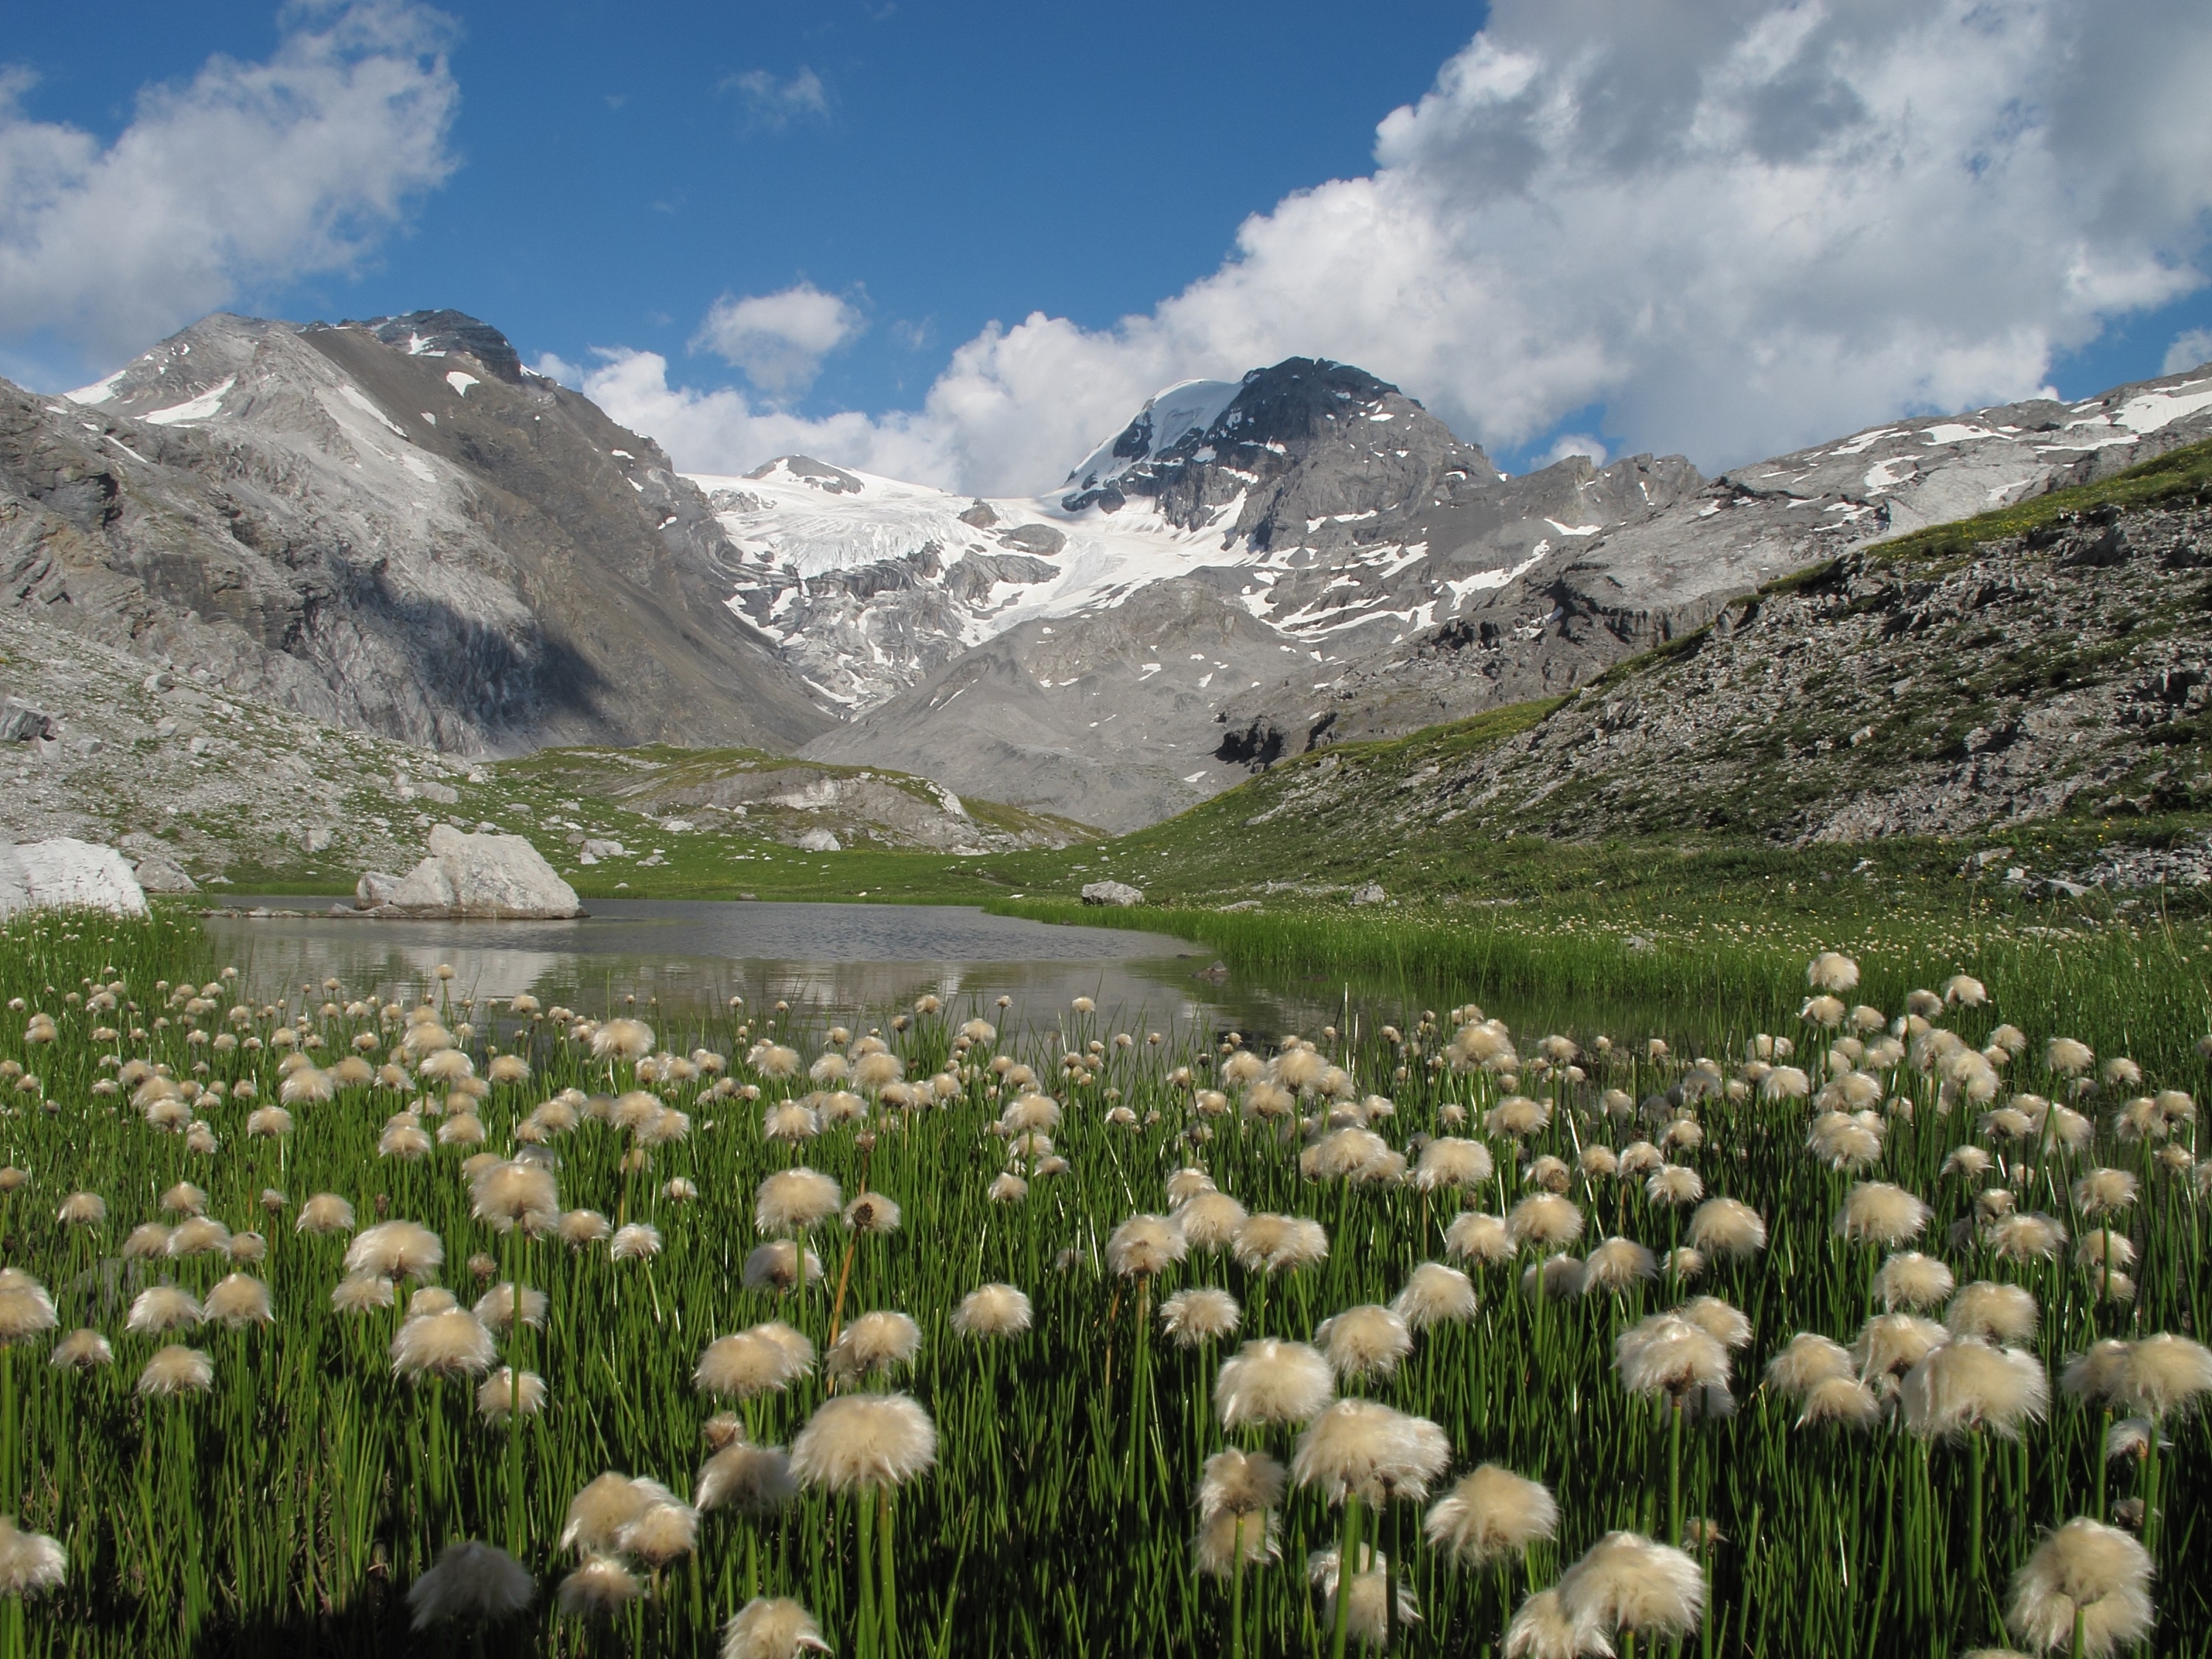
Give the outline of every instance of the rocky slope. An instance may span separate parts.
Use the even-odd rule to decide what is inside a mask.
[[[2070,405],[2042,402],[1895,422],[1708,480],[1680,458],[1630,457],[1601,468],[1579,457],[1510,478],[1395,388],[1350,367],[1294,358],[1234,382],[1193,382],[1163,393],[1076,469],[1058,497],[977,502],[789,457],[742,479],[701,479],[742,558],[734,602],[808,678],[853,712],[804,752],[849,763],[890,764],[1121,830],[1158,819],[1233,784],[1247,770],[1332,741],[1395,734],[1491,707],[1575,690],[1623,658],[1705,624],[1731,598],[1856,546],[2098,477],[2212,430],[2212,376],[2172,376]]]
[[[1484,841],[1520,833],[1581,843],[1632,836],[1747,836],[1799,844],[1941,836],[1994,836],[2060,816],[2135,818],[2212,807],[2212,442],[2087,490],[2056,495],[1991,520],[1860,549],[1720,607],[1710,622],[1556,702],[1525,704],[1400,742],[1357,745],[1286,760],[1251,790],[1210,804],[1193,835],[1231,836],[1242,858],[1270,866],[1269,844],[1291,827],[1356,823],[1376,846]],[[2193,844],[2173,871],[2212,871]],[[2002,849],[1988,855],[1994,873],[2010,867]]]
[[[331,893],[349,890],[362,869],[405,870],[422,856],[426,833],[439,822],[525,835],[567,875],[596,862],[627,868],[684,857],[701,866],[718,860],[736,884],[763,848],[818,844],[825,835],[846,847],[976,853],[1065,845],[1082,830],[894,772],[803,763],[756,750],[548,749],[516,760],[479,762],[325,724],[263,697],[234,694],[210,670],[159,670],[119,647],[0,609],[0,842],[69,836],[120,846],[152,891],[249,890],[272,876]]]
[[[1854,548],[2102,477],[2212,433],[2212,372],[2200,369],[2067,404],[2044,400],[1892,423],[1705,481],[1671,471],[1660,489],[1639,479],[1636,496],[1620,489],[1591,512],[1587,532],[1541,547],[1539,557],[1358,661],[1340,677],[1282,677],[1223,709],[1219,757],[1256,766],[1330,742],[1393,736],[1496,705],[1573,690],[1614,662],[1701,626],[1727,602],[1779,575]]]
[[[66,401],[0,386],[0,590],[16,613],[127,650],[152,668],[204,669],[225,696],[279,705],[319,721],[464,755],[491,755],[575,741],[797,744],[830,722],[795,674],[724,605],[734,555],[702,496],[648,441],[613,424],[589,400],[520,368],[512,346],[490,326],[448,311],[327,327],[212,316]]]

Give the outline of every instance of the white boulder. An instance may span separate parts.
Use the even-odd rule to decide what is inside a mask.
[[[829,830],[817,828],[808,831],[798,839],[794,845],[799,850],[809,852],[836,852],[841,850],[841,845],[836,835]]]
[[[117,848],[65,836],[30,843],[0,843],[0,917],[40,908],[95,908],[119,915],[143,915],[148,911],[144,892],[122,854]]]
[[[1124,907],[1141,906],[1145,902],[1145,896],[1141,890],[1119,881],[1108,880],[1085,884],[1080,890],[1080,898],[1085,904]]]
[[[429,831],[428,855],[403,878],[376,908],[380,914],[526,919],[565,919],[582,914],[579,896],[524,836],[467,833],[441,823]],[[356,896],[367,896],[380,886],[365,878]]]

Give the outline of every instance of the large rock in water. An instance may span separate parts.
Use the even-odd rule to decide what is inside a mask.
[[[401,879],[378,911],[381,914],[522,919],[565,919],[582,915],[579,896],[524,836],[469,833],[442,823],[431,830],[428,842],[429,854]]]
[[[114,848],[66,837],[27,843],[0,843],[0,918],[40,908],[95,908],[119,915],[143,915],[148,911],[144,893],[121,853]]]

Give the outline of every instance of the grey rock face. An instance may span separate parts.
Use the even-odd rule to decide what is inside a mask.
[[[20,742],[55,738],[60,734],[58,724],[48,713],[9,696],[0,708],[0,741]]]
[[[132,866],[133,873],[143,891],[157,894],[182,894],[198,890],[198,886],[185,869],[165,851],[154,849],[137,858]]]
[[[0,386],[0,592],[23,611],[169,666],[204,668],[225,691],[426,747],[473,753],[516,752],[552,741],[796,743],[827,721],[804,686],[722,604],[732,551],[701,496],[649,441],[616,426],[585,398],[522,370],[497,331],[455,313],[417,313],[370,324],[307,328],[222,315],[205,319],[68,403]]]
[[[1416,402],[1361,369],[1320,360],[1294,358],[1249,374],[1210,421],[1196,426],[1199,404],[1182,420],[1165,422],[1165,414],[1178,400],[1174,392],[1153,400],[1115,441],[1076,470],[1062,504],[1071,513],[1095,505],[1114,512],[1133,497],[1151,497],[1169,522],[1182,527],[1212,526],[1259,550],[1312,544],[1316,531],[1395,514],[1461,483],[1496,479],[1496,470],[1480,447],[1462,443]],[[1350,545],[1351,533],[1339,527],[1326,538]]]
[[[392,872],[365,872],[357,881],[355,891],[356,908],[371,909],[392,903],[403,883],[403,878]]]
[[[2201,372],[2129,386],[2074,404],[2039,402],[1899,422],[1705,480],[1683,463],[1638,457],[1600,471],[1573,459],[1524,478],[1466,486],[1423,521],[1432,554],[1395,579],[1414,625],[1372,651],[1325,687],[1274,683],[1233,702],[1222,711],[1222,759],[1257,766],[1331,742],[1390,737],[1499,704],[1571,692],[1618,660],[1704,626],[1729,601],[1776,577],[1863,545],[2067,485],[2089,482],[2212,434],[2212,378]],[[1489,511],[1549,527],[1524,544],[1527,556],[1466,586],[1449,546]],[[1576,475],[1576,498],[1532,514],[1514,499],[1567,468]]]
[[[1085,904],[1128,908],[1142,905],[1146,900],[1142,890],[1113,879],[1085,884],[1080,890],[1080,899]]]
[[[513,919],[567,919],[581,914],[578,896],[524,836],[465,833],[444,824],[434,827],[428,838],[429,854],[403,878],[381,907],[398,914]]]
[[[0,919],[27,910],[91,908],[118,915],[144,915],[147,909],[144,894],[125,858],[115,848],[67,836],[38,842],[0,844]]]
[[[1674,831],[1734,832],[1800,843],[1990,832],[2072,811],[2115,817],[2212,806],[2212,626],[2203,597],[2212,589],[2212,501],[2097,515],[1925,565],[1892,568],[1879,546],[1852,551],[1802,588],[1732,601],[1702,630],[1626,677],[1577,695],[1528,730],[1407,775],[1389,771],[1391,750],[1304,762],[1282,795],[1254,820],[1353,814],[1378,839],[1452,823],[1572,841]],[[2125,882],[2135,869],[2035,872],[2009,842],[1971,872],[1988,879]],[[2193,880],[2194,851],[2156,866],[2173,881]]]
[[[808,758],[852,764],[901,765],[963,793],[1060,814],[1113,831],[1135,829],[1194,804],[1243,774],[1213,759],[1208,719],[1225,687],[1275,676],[1306,655],[1209,584],[1192,578],[1142,586],[1119,605],[1091,614],[1018,626],[966,653],[917,688],[817,738],[800,752]]]
[[[1600,468],[1578,457],[1510,479],[1394,388],[1344,366],[1295,359],[1233,383],[1194,383],[1162,394],[1078,471],[1053,510],[1067,543],[1035,571],[965,541],[957,500],[933,519],[910,504],[925,492],[868,482],[834,513],[783,494],[725,520],[735,538],[787,563],[742,585],[735,602],[854,715],[808,746],[811,757],[926,769],[951,783],[1119,830],[1134,828],[1230,785],[1241,772],[1332,742],[1390,736],[1498,705],[1571,692],[1625,657],[1702,626],[1734,596],[1844,550],[2060,484],[2087,480],[2212,430],[2211,380],[2171,377],[2070,405],[2037,404],[1902,422],[1708,480],[1682,459],[1632,456]],[[1243,653],[1193,646],[1146,622],[1201,588],[1243,614]],[[1127,576],[1085,590],[1068,578],[1070,566],[1120,559]],[[802,578],[798,565],[860,544],[885,554]],[[1115,684],[1118,663],[1160,664],[1146,688]],[[1196,668],[1170,708],[1156,703],[1180,663]],[[1032,659],[1048,637],[1060,669],[1042,672]],[[1066,707],[1067,680],[1085,689],[1077,708]],[[994,506],[994,526],[1020,508]]]

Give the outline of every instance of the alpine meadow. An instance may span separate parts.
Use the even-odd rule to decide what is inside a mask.
[[[0,76],[0,1659],[2212,1659],[2212,9],[2198,0],[1429,1],[1133,13],[852,0],[532,6],[506,0],[18,7]]]

